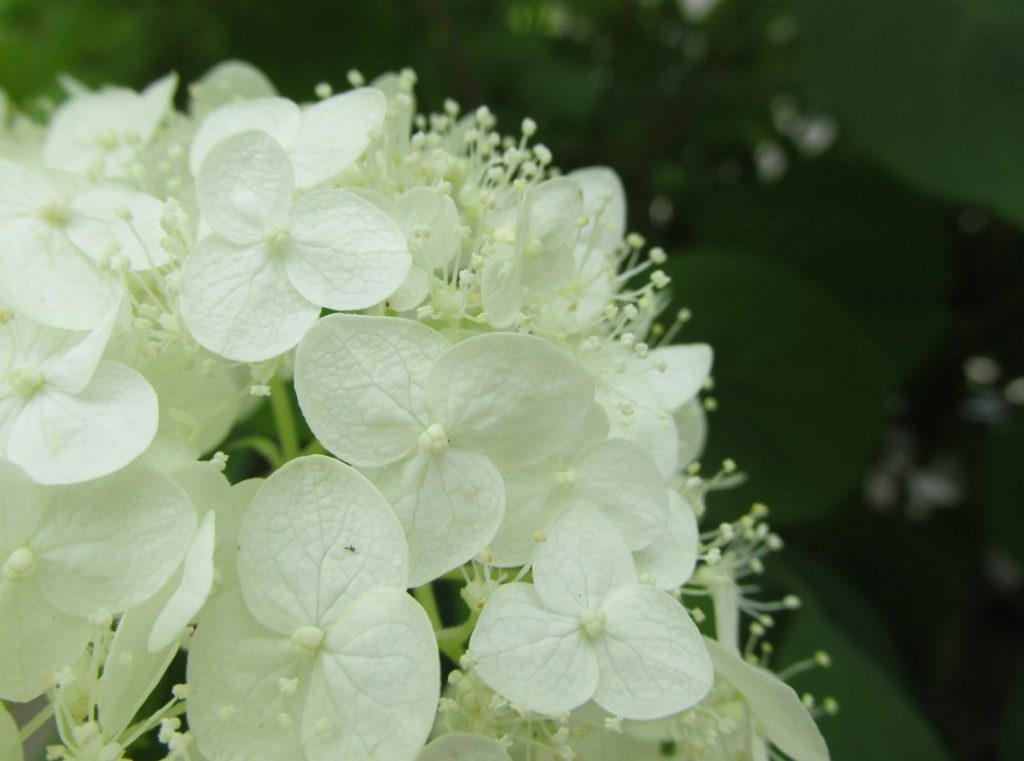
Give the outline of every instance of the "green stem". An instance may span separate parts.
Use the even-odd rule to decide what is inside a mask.
[[[258,436],[247,436],[228,442],[226,448],[230,449],[250,449],[254,451],[268,463],[273,469],[277,469],[282,463],[282,457],[276,443],[264,437]]]
[[[435,632],[438,642],[439,650],[450,659],[453,663],[458,664],[465,653],[465,644],[472,632],[479,617],[479,612],[474,611],[467,620],[458,625],[441,629]]]
[[[275,376],[271,382],[271,407],[280,443],[282,464],[300,456],[298,436],[287,386],[279,377]]]
[[[41,710],[26,724],[20,729],[19,736],[20,743],[25,743],[41,726],[53,716],[55,711],[53,703],[49,703],[46,707]]]
[[[413,590],[413,595],[423,608],[427,614],[432,626],[433,630],[437,632],[443,629],[432,584],[428,583]]]
[[[328,453],[318,440],[314,439],[300,452],[302,456],[316,454],[323,455],[327,455]]]

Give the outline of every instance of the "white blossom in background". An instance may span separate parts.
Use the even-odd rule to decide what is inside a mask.
[[[806,702],[768,668],[766,634],[776,612],[799,607],[798,599],[760,600],[757,577],[783,541],[767,527],[762,504],[733,522],[713,518],[714,492],[743,478],[731,461],[704,475],[713,351],[697,340],[678,341],[690,313],[670,310],[668,255],[626,228],[626,192],[612,168],[560,170],[531,118],[508,136],[486,106],[467,113],[449,99],[439,113],[417,114],[413,71],[384,74],[369,84],[354,70],[345,91],[320,82],[312,104],[288,100],[252,65],[228,60],[188,86],[189,105],[175,109],[175,74],[138,91],[62,81],[68,97],[42,125],[0,101],[0,700],[45,706],[21,728],[0,704],[0,759],[22,761],[23,739],[47,731],[51,761],[512,761],[620,761],[762,759],[781,752],[798,761],[828,760],[814,716],[835,711],[835,701]]]

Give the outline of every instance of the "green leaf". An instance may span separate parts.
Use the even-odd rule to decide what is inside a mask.
[[[909,759],[948,760],[951,756],[914,701],[893,674],[862,641],[840,627],[824,609],[823,600],[816,599],[804,589],[800,589],[805,606],[793,618],[777,651],[775,663],[785,666],[804,659],[822,649],[830,655],[832,666],[827,669],[814,669],[793,679],[793,686],[800,694],[811,692],[819,703],[829,695],[839,701],[838,715],[820,718],[819,724],[830,748],[832,761],[905,761]],[[884,632],[884,622],[870,616],[862,624]],[[870,611],[861,608],[860,615],[871,616]]]
[[[726,251],[735,250],[772,257],[798,270],[837,298],[879,342],[895,378],[903,378],[925,358],[950,320],[945,303],[951,281],[952,260],[944,213],[885,178],[834,160],[798,164],[778,185],[742,184],[707,194],[695,212],[695,236],[700,245]]]
[[[849,136],[888,167],[919,186],[958,201],[988,205],[1017,222],[1024,222],[1024,145],[1020,138],[1020,124],[1024,122],[1024,93],[1018,77],[1024,68],[1024,5],[1017,0],[794,0],[804,59],[803,72],[820,105],[834,113]]]
[[[885,368],[877,345],[839,304],[808,280],[772,262],[742,255],[688,254],[670,261],[666,268],[674,280],[675,296],[672,308],[688,307],[696,317],[679,338],[684,341],[709,341],[715,350],[714,381],[718,411],[711,415],[709,447],[704,460],[709,471],[728,456],[752,477],[743,487],[711,495],[709,507],[743,511],[755,499],[768,503],[776,522],[805,520],[822,514],[858,484],[863,468],[880,436],[887,384]]]
[[[976,445],[972,453],[975,497],[981,510],[985,538],[990,547],[1008,555],[1020,566],[1024,566],[1024,512],[1020,505],[1020,466],[1024,459],[1024,412],[1010,408],[1007,421],[978,431],[972,439]]]

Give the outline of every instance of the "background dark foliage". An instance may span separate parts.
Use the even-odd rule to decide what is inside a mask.
[[[1014,0],[723,0],[698,24],[671,0],[560,0],[324,2],[320,0],[0,0],[0,86],[28,109],[38,94],[59,95],[54,76],[63,70],[94,86],[113,81],[138,87],[173,68],[188,82],[224,57],[243,58],[263,68],[286,95],[306,99],[321,79],[340,86],[352,66],[369,76],[406,65],[417,69],[421,108],[437,109],[448,94],[469,108],[486,101],[510,131],[531,115],[563,168],[609,163],[622,174],[631,203],[630,225],[670,251],[677,303],[694,313],[681,339],[712,341],[717,354],[711,436],[705,469],[730,456],[751,476],[745,486],[711,499],[712,519],[745,508],[754,498],[768,503],[789,544],[766,583],[800,591],[806,609],[781,622],[777,658],[782,666],[824,647],[835,666],[797,678],[796,687],[839,698],[842,712],[822,724],[836,760],[1019,759],[1024,745],[1024,503],[1024,258],[1024,45],[1024,5]],[[768,181],[781,156],[788,168],[780,178]],[[834,123],[839,137],[822,152]]]

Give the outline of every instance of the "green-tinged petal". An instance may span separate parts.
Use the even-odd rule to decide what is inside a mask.
[[[239,361],[254,362],[269,359],[294,347],[319,316],[320,307],[303,297],[290,282],[280,257],[275,256],[264,246],[240,247],[218,236],[210,235],[205,238],[188,258],[183,268],[182,314],[193,337],[203,346],[216,354]]]
[[[648,586],[636,585],[614,591],[603,606],[608,619],[605,631],[595,642],[600,675],[599,685],[594,697],[595,702],[614,715],[630,719],[650,720],[677,713],[695,704],[709,692],[714,678],[712,664],[698,629],[681,603],[667,593]]]
[[[168,255],[160,243],[165,235],[160,224],[164,204],[151,196],[122,188],[109,187],[91,190],[75,197],[71,203],[71,217],[65,229],[70,241],[94,260],[99,261],[115,252],[117,256],[127,257],[133,270],[142,271],[162,266],[168,262]],[[123,218],[126,211],[129,219]]]
[[[318,440],[332,453],[358,466],[381,467],[403,458],[416,448],[419,436],[430,423],[426,414],[426,393],[427,377],[434,363],[449,345],[437,332],[419,323],[399,319],[335,314],[325,317],[311,329],[298,348],[295,359],[295,386],[302,412]]]
[[[585,641],[578,617],[551,612],[531,584],[511,583],[498,588],[488,599],[470,641],[470,650],[477,662],[476,672],[485,683],[518,707],[546,714],[572,710],[592,697],[597,686],[598,676],[597,661],[592,646]]]
[[[577,433],[590,410],[594,392],[591,378],[569,353],[536,336],[512,333],[492,333],[472,338],[455,345],[439,358],[430,374],[427,387],[428,404],[435,419],[441,422],[452,443],[488,454],[499,466],[512,467],[538,461],[564,447]]]
[[[816,723],[794,690],[774,674],[746,662],[737,654],[707,637],[705,643],[714,665],[716,674],[732,684],[745,700],[759,727],[760,733],[794,761],[829,761],[829,752]]]
[[[618,531],[630,549],[636,550],[647,546],[664,533],[668,520],[668,501],[661,474],[655,462],[637,445],[622,439],[610,439],[587,450],[573,467],[575,477],[573,495],[597,506]]]
[[[287,147],[298,132],[301,118],[299,108],[288,99],[276,97],[267,97],[231,103],[216,110],[203,120],[193,139],[189,159],[189,165],[193,176],[198,176],[203,162],[214,147],[231,136],[250,130],[260,130],[266,133],[283,147]]]
[[[41,487],[47,519],[27,545],[35,553],[38,569],[30,578],[47,598],[57,609],[87,617],[96,612],[116,613],[138,605],[160,589],[180,565],[196,532],[196,514],[187,496],[168,476],[149,465],[138,461],[115,474],[85,483],[58,487]]]
[[[129,725],[139,709],[159,682],[178,650],[177,641],[157,650],[150,650],[147,645],[155,621],[167,600],[177,586],[176,576],[147,601],[125,613],[119,622],[105,663],[96,699],[100,725],[107,737],[115,738]]]
[[[324,190],[305,195],[293,206],[290,225],[291,243],[285,258],[286,271],[296,289],[314,303],[334,310],[348,310],[368,308],[382,301],[398,289],[408,274],[412,261],[404,235],[392,219],[374,205],[355,194],[342,190]]]
[[[487,458],[473,451],[453,447],[440,453],[418,453],[408,460],[394,465],[382,473],[378,482],[403,526],[409,547],[409,586],[416,587],[432,580],[472,559],[493,537],[504,513],[505,495],[501,475]]]
[[[148,651],[159,651],[171,645],[200,611],[211,591],[214,578],[213,553],[215,544],[215,513],[209,510],[202,518],[197,532],[185,557],[177,585],[154,621],[147,645]]]
[[[380,91],[372,88],[361,88],[333,96],[303,110],[299,132],[287,147],[289,155],[295,167],[296,181],[299,187],[307,188],[325,181],[337,174],[361,156],[370,142],[371,134],[382,126],[387,106],[386,99]]]
[[[402,590],[372,588],[363,594],[327,632],[322,653],[314,666],[302,723],[303,746],[310,761],[336,761],[340,759],[387,759],[391,761],[413,761],[425,743],[435,718],[440,682],[440,666],[432,627],[423,609]]]
[[[135,371],[117,362],[103,360],[99,364],[88,386],[78,394],[68,394],[52,389],[44,389],[31,398],[18,414],[10,429],[6,444],[7,458],[25,469],[35,481],[45,484],[74,483],[102,477],[121,469],[140,455],[151,442],[157,430],[158,408],[156,394],[146,380]]]
[[[459,213],[452,198],[431,187],[416,187],[403,194],[397,203],[397,212],[401,227],[409,243],[409,249],[416,264],[429,270],[445,266],[455,257],[461,246]]]
[[[568,509],[551,525],[546,541],[539,545],[534,555],[533,571],[536,588],[545,605],[566,615],[577,615],[583,610],[599,608],[610,593],[620,587],[637,584],[637,577],[633,558],[620,534],[594,505],[580,501]]]
[[[0,580],[0,698],[25,703],[39,695],[52,685],[51,676],[75,662],[89,641],[92,630],[87,620],[57,611],[46,599],[31,578],[21,580]]]
[[[250,130],[232,136],[215,146],[203,161],[196,182],[197,201],[203,218],[217,234],[239,245],[247,245],[259,242],[273,225],[286,225],[288,210],[294,185],[294,173],[287,155],[279,143],[264,131]]]
[[[699,549],[699,531],[695,514],[691,506],[676,491],[668,491],[668,520],[663,532],[650,544],[641,550],[633,553],[639,576],[659,588],[669,589],[681,586],[691,577],[696,566]]]
[[[200,618],[189,651],[187,681],[191,689],[188,704],[189,725],[204,756],[211,761],[305,761],[299,731],[312,659],[297,653],[288,639],[268,630],[252,617],[239,593],[230,593],[218,600]]]
[[[238,573],[245,599],[254,616],[266,626],[288,637],[300,626],[329,627],[362,592],[373,587],[405,588],[408,571],[408,553],[401,525],[380,492],[352,467],[331,458],[315,455],[292,460],[265,480],[242,519],[238,537]]]

